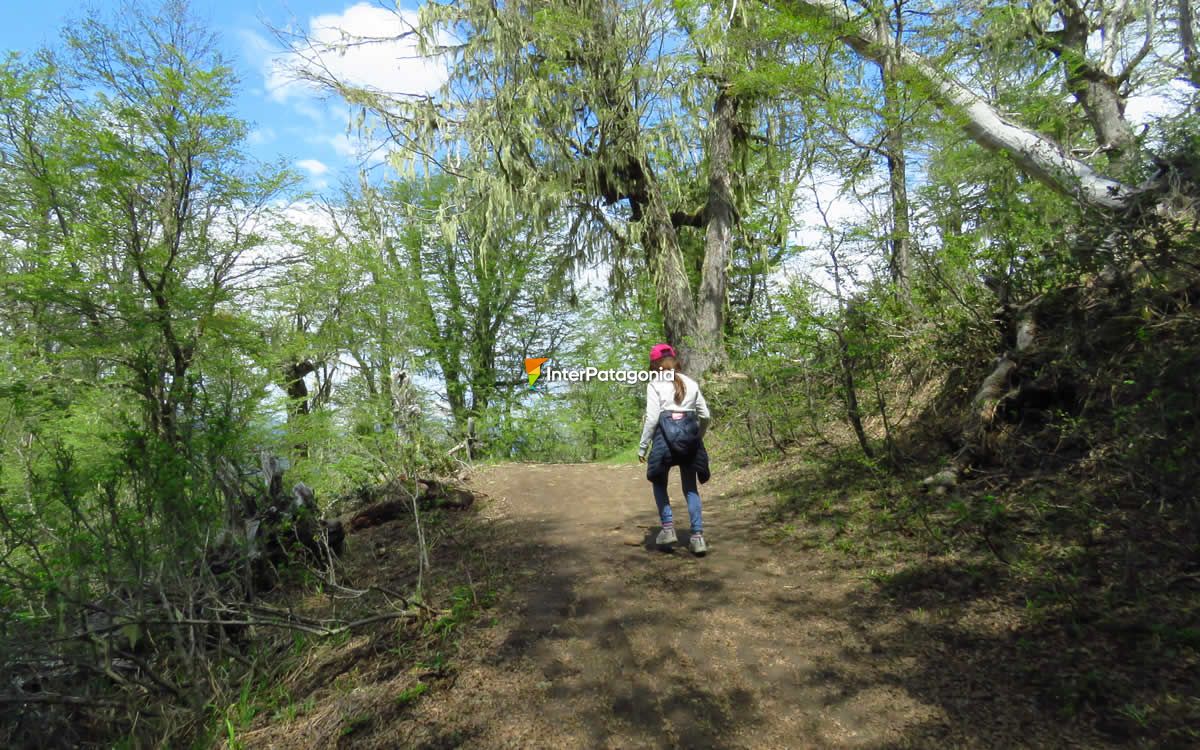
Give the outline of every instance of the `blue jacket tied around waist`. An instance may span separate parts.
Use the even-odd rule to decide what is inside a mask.
[[[660,415],[652,440],[651,448],[647,460],[647,479],[652,482],[665,481],[671,466],[689,466],[694,469],[700,483],[706,483],[710,477],[709,460],[701,436],[700,423],[695,413],[663,411]]]

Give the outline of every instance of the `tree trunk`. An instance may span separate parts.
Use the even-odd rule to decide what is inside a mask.
[[[725,363],[726,356],[723,339],[728,272],[732,249],[735,209],[731,186],[730,169],[732,163],[738,101],[723,83],[714,104],[712,130],[708,146],[709,185],[707,205],[705,211],[706,226],[705,249],[698,300],[697,339],[691,367],[692,374],[699,377]]]
[[[475,417],[467,417],[465,440],[466,452],[468,461],[472,461],[476,459],[477,446],[476,423]]]
[[[892,280],[901,298],[906,302],[910,301],[911,235],[907,181],[902,93],[898,76],[899,62],[893,48],[878,61],[883,91],[884,144],[889,178],[889,193],[891,213],[891,242],[889,264]],[[883,12],[877,15],[876,35],[881,38],[891,37],[898,41],[902,38],[903,26],[902,8],[897,1],[895,8],[895,20],[894,31]]]
[[[1114,158],[1132,155],[1136,150],[1136,140],[1133,129],[1125,118],[1124,113],[1125,102],[1117,90],[1119,84],[1100,72],[1093,69],[1089,74],[1085,72],[1085,80],[1074,82],[1073,94],[1084,110],[1102,148],[1111,153]]]
[[[1119,93],[1120,82],[1099,66],[1088,61],[1087,55],[1088,39],[1095,31],[1081,7],[1072,1],[1060,5],[1060,16],[1064,25],[1049,47],[1062,64],[1067,87],[1081,107],[1091,125],[1099,146],[1110,153],[1115,159],[1133,153],[1137,147],[1133,129],[1124,117],[1125,99]]]
[[[650,269],[653,276],[667,340],[672,343],[677,352],[680,368],[697,376],[703,375],[703,351],[696,351],[697,313],[692,297],[692,289],[676,231],[672,223],[670,213],[648,165],[642,164],[646,199],[640,207],[644,224],[644,244]]]
[[[906,182],[907,173],[902,134],[889,133],[886,139],[888,153],[887,160],[889,176],[889,192],[892,216],[892,231],[889,263],[892,279],[901,298],[907,302],[911,297],[911,232],[909,214],[909,205]]]
[[[298,427],[297,422],[310,411],[308,398],[309,394],[305,377],[315,371],[315,364],[308,359],[301,362],[292,362],[285,365],[284,370],[285,389],[288,399],[287,409],[288,419],[293,428]],[[306,441],[302,439],[297,439],[293,446],[298,456],[308,458],[308,446]]]
[[[985,148],[1007,154],[1023,171],[1058,191],[1071,196],[1089,206],[1113,212],[1127,207],[1137,191],[1134,187],[1101,175],[1085,162],[1072,157],[1053,141],[1033,131],[1008,121],[988,103],[915,52],[889,37],[878,38],[873,29],[860,22],[839,0],[789,0],[795,7],[810,12],[833,24],[843,42],[863,57],[878,63],[891,55],[905,71],[925,81],[943,105],[962,114],[962,126],[967,135]]]
[[[1194,29],[1194,19],[1191,4],[1194,0],[1179,0],[1179,16],[1178,20],[1180,44],[1183,53],[1185,73],[1193,87],[1200,89],[1200,55],[1198,55]]]
[[[874,456],[864,429],[854,373],[854,362],[850,354],[848,342],[843,335],[838,333],[840,359],[842,370],[847,417],[866,458],[871,460]]]
[[[456,360],[452,360],[448,357],[443,357],[439,362],[446,385],[446,391],[447,399],[456,430],[460,433],[465,429],[469,415],[466,397],[467,386],[462,382],[462,374]]]

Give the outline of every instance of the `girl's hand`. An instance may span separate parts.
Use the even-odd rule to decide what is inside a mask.
[[[646,458],[645,454],[639,453],[638,456],[638,462],[640,463],[644,463],[646,462]]]

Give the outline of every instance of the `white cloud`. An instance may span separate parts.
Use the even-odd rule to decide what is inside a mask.
[[[302,200],[293,202],[280,206],[281,214],[288,226],[300,226],[331,234],[336,229],[336,223],[327,206],[312,200]]]
[[[325,124],[327,120],[333,120],[326,108],[318,107],[315,102],[305,99],[293,100],[291,104],[292,109],[316,125],[321,125]]]
[[[796,192],[791,212],[792,224],[788,238],[789,244],[799,249],[770,274],[767,282],[777,289],[783,289],[802,279],[815,284],[826,292],[818,301],[822,304],[833,304],[835,284],[829,252],[831,243],[839,248],[838,257],[844,294],[869,280],[871,270],[864,257],[863,238],[852,239],[846,235],[852,227],[868,220],[873,210],[878,210],[869,194],[863,202],[848,190],[843,176],[829,169],[815,169]],[[863,185],[865,193],[872,193]]]
[[[276,138],[276,134],[273,128],[269,127],[263,127],[252,130],[247,137],[247,141],[253,145],[264,145],[273,142]]]
[[[310,143],[326,146],[332,149],[338,156],[362,165],[376,165],[384,163],[389,152],[386,143],[368,132],[356,133],[341,132],[333,135],[318,134],[305,139]]]
[[[318,177],[330,171],[327,165],[320,161],[315,159],[302,159],[295,162],[296,166],[303,170],[313,177]]]
[[[789,238],[791,242],[806,248],[814,248],[828,242],[830,230],[837,233],[848,225],[866,219],[867,213],[863,206],[846,190],[845,179],[840,175],[827,169],[817,169],[811,174],[809,182],[798,190],[792,214],[793,223]],[[826,227],[826,219],[830,226]]]
[[[440,60],[419,55],[412,30],[417,21],[416,11],[392,10],[361,2],[339,13],[323,14],[310,18],[306,34],[311,45],[292,52],[277,52],[267,55],[264,68],[265,85],[270,97],[280,102],[313,95],[316,91],[311,84],[298,80],[294,72],[296,66],[318,67],[341,82],[387,93],[424,95],[434,93],[447,79],[446,65]],[[260,48],[265,41],[260,37],[253,44]]]
[[[324,139],[337,155],[346,158],[356,158],[362,149],[361,139],[353,138],[346,133],[340,133]]]
[[[1125,112],[1126,118],[1135,125],[1140,126],[1160,120],[1165,117],[1177,115],[1186,110],[1188,99],[1192,92],[1189,85],[1177,78],[1152,90],[1128,97]]]

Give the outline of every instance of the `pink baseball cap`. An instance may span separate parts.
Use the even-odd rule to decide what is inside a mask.
[[[675,350],[668,344],[664,343],[660,343],[653,346],[650,351],[650,360],[653,361],[660,359],[665,356],[676,356]]]

